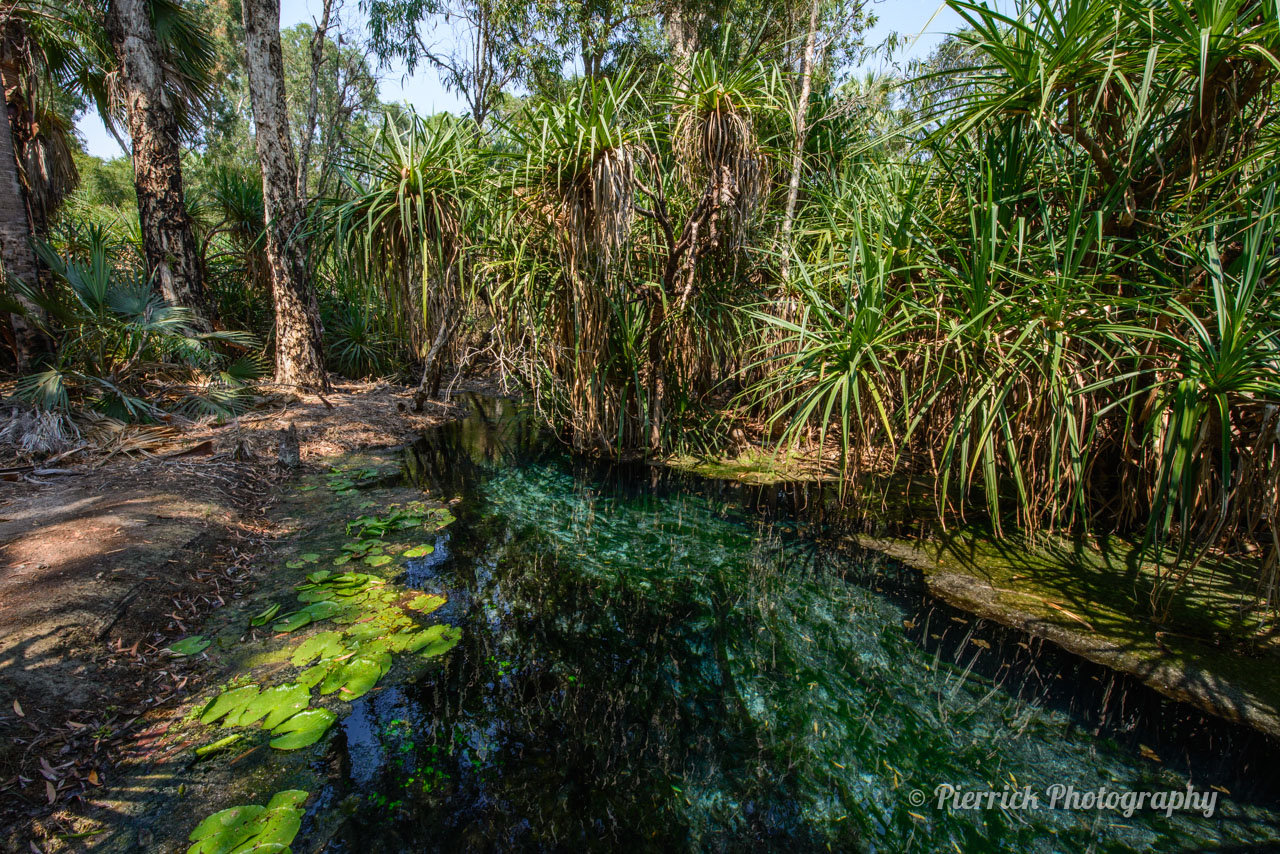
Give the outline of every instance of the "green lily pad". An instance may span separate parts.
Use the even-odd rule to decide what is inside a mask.
[[[307,563],[317,563],[321,556],[317,553],[306,553],[299,556],[299,559]]]
[[[297,597],[298,601],[306,603],[313,603],[331,599],[335,596],[335,592],[331,589],[320,587],[313,587],[313,588],[301,591]]]
[[[410,558],[417,558],[432,554],[434,551],[434,546],[427,544],[423,544],[409,549],[404,552],[404,556]]]
[[[342,566],[350,562],[352,556],[348,554],[345,554],[338,557],[333,560],[333,566]]]
[[[298,749],[316,743],[336,720],[337,716],[328,709],[318,708],[301,712],[288,719],[272,730],[272,735],[277,736],[269,742],[271,747],[283,750]]]
[[[320,584],[330,578],[334,574],[329,570],[325,569],[309,573],[306,577],[309,582],[316,584]]]
[[[265,810],[262,806],[248,805],[233,807],[213,814],[206,818],[193,830],[187,839],[195,843],[188,850],[188,854],[226,854],[249,839],[255,834],[251,824]]]
[[[343,606],[333,601],[317,601],[306,606],[301,610],[311,616],[311,620],[316,621],[324,620],[334,616],[343,611]]]
[[[419,652],[424,659],[441,655],[455,647],[461,639],[461,631],[455,627],[442,625],[435,625],[423,630],[406,649],[407,652]]]
[[[428,614],[436,610],[445,604],[447,600],[444,596],[437,594],[423,594],[417,596],[408,603],[407,607],[412,610],[418,611],[424,614]]]
[[[273,603],[257,615],[250,620],[250,626],[255,627],[263,625],[275,617],[281,607],[279,603]]]
[[[259,695],[248,703],[239,714],[234,723],[235,726],[247,727],[261,720],[263,729],[271,729],[294,714],[306,708],[309,704],[310,695],[308,689],[298,684],[286,684],[263,690]],[[227,724],[232,724],[229,716]]]
[[[200,718],[201,723],[211,724],[224,716],[235,719],[243,709],[259,695],[259,688],[255,685],[247,685],[242,687],[225,691],[210,701],[201,713]]]
[[[312,621],[312,615],[305,610],[301,610],[287,616],[272,626],[272,630],[279,633],[285,633],[294,631],[307,625]]]
[[[307,639],[295,649],[290,659],[293,665],[300,667],[306,666],[318,657],[322,659],[329,659],[341,654],[345,649],[342,632],[326,631],[314,635]]]
[[[351,659],[331,672],[320,686],[321,694],[339,692],[342,699],[353,700],[365,694],[374,687],[391,666],[391,657],[386,652],[367,656],[362,653]]]
[[[308,668],[298,677],[297,682],[309,690],[322,682],[335,667],[339,666],[339,663],[331,659],[325,659]]]
[[[196,749],[195,753],[198,758],[203,758],[223,752],[230,748],[243,739],[243,734],[237,733],[225,737]]]
[[[193,635],[177,642],[173,644],[169,647],[170,652],[180,656],[186,656],[198,654],[208,648],[211,643],[210,640],[201,635]]]
[[[371,567],[377,567],[385,565],[389,563],[394,559],[391,556],[383,554],[377,554],[365,557],[364,562]]]
[[[275,794],[267,804],[267,810],[283,808],[300,808],[309,796],[307,791],[293,789],[295,790],[284,790]]]
[[[304,567],[308,564],[299,558],[286,562],[286,567],[290,569],[299,569]]]

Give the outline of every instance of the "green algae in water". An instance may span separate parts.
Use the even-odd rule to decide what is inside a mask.
[[[501,459],[477,421],[436,432],[410,469],[427,470],[437,495],[464,491],[462,522],[453,529],[452,561],[437,579],[469,605],[464,636],[448,667],[430,675],[401,703],[361,701],[376,734],[403,717],[411,720],[414,744],[379,772],[380,798],[400,803],[398,818],[358,821],[368,845],[416,831],[425,851],[464,847],[477,831],[497,849],[755,850],[1097,852],[1267,845],[1277,838],[1274,798],[1249,783],[1270,774],[1266,760],[1232,747],[1235,735],[1209,724],[1172,725],[1181,713],[1124,680],[927,601],[911,587],[911,574],[794,535],[794,526],[766,524],[740,508],[737,489],[688,479],[668,481],[644,468],[603,470],[542,451],[519,463]],[[1029,785],[1041,793],[1057,782],[1087,789],[1152,791],[1223,786],[1218,815],[1050,811],[945,811],[910,799],[943,783],[974,789]],[[1137,739],[1153,746],[1165,763],[1144,760]],[[386,752],[395,740],[378,735]]]

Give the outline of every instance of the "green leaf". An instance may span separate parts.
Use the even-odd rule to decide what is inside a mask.
[[[427,544],[423,544],[407,550],[404,552],[404,556],[410,558],[418,558],[434,553],[434,546]]]
[[[211,724],[224,716],[231,718],[237,717],[242,710],[259,694],[259,688],[255,685],[247,685],[242,687],[223,692],[207,704],[200,717],[201,723]]]
[[[312,622],[312,617],[307,611],[301,610],[287,616],[282,620],[272,626],[272,630],[279,633],[285,633],[294,631]]]
[[[318,601],[306,606],[302,611],[308,614],[313,621],[319,621],[331,618],[343,611],[343,606],[333,601]]]
[[[394,559],[391,556],[383,554],[371,555],[365,558],[363,562],[372,567],[377,567],[385,565],[389,563]]]
[[[210,640],[201,635],[194,635],[179,641],[173,644],[169,647],[170,652],[180,656],[186,656],[198,654],[210,646],[211,642]]]
[[[272,730],[272,735],[277,736],[269,742],[270,746],[282,750],[298,749],[313,744],[321,739],[336,719],[336,715],[330,710],[321,708],[301,712],[288,719]]]
[[[301,667],[305,666],[318,657],[322,659],[329,659],[341,654],[345,649],[342,632],[326,631],[314,635],[307,639],[295,649],[291,657],[291,662],[296,666]]]
[[[445,596],[437,594],[423,594],[415,597],[407,604],[407,608],[426,614],[433,612],[445,604],[447,600]]]
[[[281,607],[279,603],[273,603],[257,615],[250,620],[250,625],[254,627],[263,625],[267,622],[274,618],[279,611]]]
[[[204,758],[225,751],[235,744],[242,740],[244,736],[240,733],[236,733],[225,737],[196,749],[195,753],[198,758]]]
[[[247,727],[263,719],[263,729],[270,729],[308,706],[310,695],[308,689],[299,684],[285,684],[264,690],[244,707],[234,722],[235,726]]]

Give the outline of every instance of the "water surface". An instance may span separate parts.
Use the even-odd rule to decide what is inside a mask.
[[[1201,716],[1129,680],[934,602],[920,591],[916,574],[845,545],[831,527],[810,524],[787,488],[749,488],[638,465],[612,467],[573,459],[502,401],[478,401],[476,415],[428,434],[406,457],[406,473],[441,498],[460,497],[457,520],[428,559],[411,564],[405,582],[451,597],[443,616],[465,632],[444,666],[417,684],[364,697],[346,723],[347,784],[371,793],[342,842],[350,850],[919,851],[988,851],[1273,850],[1277,840],[1278,746],[1257,735]],[[1004,810],[949,812],[931,802],[938,783],[986,790],[1071,784],[1079,789],[1183,790],[1221,788],[1216,815]]]

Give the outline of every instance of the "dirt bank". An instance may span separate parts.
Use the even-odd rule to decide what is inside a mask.
[[[280,481],[291,476],[276,463],[283,428],[296,424],[303,471],[317,468],[319,460],[353,450],[400,445],[454,412],[451,406],[429,403],[424,414],[411,413],[412,391],[384,384],[341,383],[325,396],[278,394],[273,405],[227,423],[166,431],[165,441],[134,455],[81,452],[58,462],[59,473],[0,481],[0,827],[0,849],[58,851],[76,844],[75,818],[92,798],[112,785],[114,760],[138,742],[152,724],[206,686],[202,670],[163,651],[169,644],[199,629],[209,615],[250,595],[260,582],[281,531],[272,513]]]

